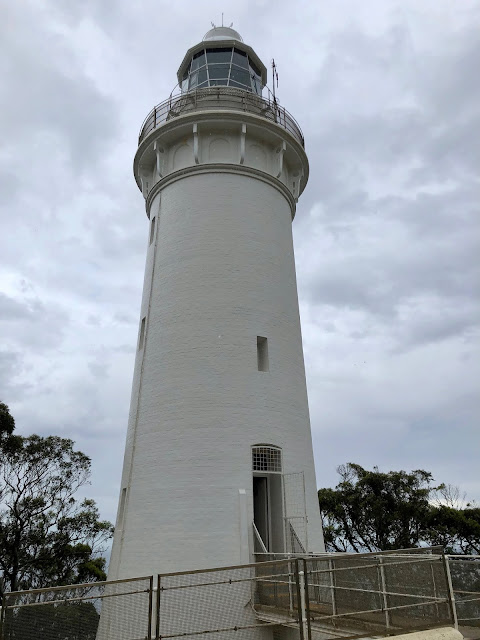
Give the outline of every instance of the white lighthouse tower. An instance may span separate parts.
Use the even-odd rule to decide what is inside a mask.
[[[308,163],[302,133],[294,118],[273,99],[262,95],[267,70],[252,48],[232,28],[220,27],[211,29],[200,43],[188,50],[177,73],[182,92],[157,106],[144,121],[134,162],[135,179],[145,199],[149,226],[145,275],[125,457],[109,579],[253,562],[255,552],[324,551],[314,470],[291,229],[297,201],[308,180]]]

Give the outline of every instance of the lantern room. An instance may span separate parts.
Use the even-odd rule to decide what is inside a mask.
[[[182,94],[192,90],[218,86],[226,86],[247,91],[260,96],[266,83],[267,75],[265,67],[252,48],[244,44],[240,35],[234,29],[226,27],[213,27],[204,37],[201,43],[189,49],[178,71],[178,79]]]

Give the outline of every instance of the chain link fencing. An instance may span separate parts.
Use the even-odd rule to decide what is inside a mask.
[[[207,635],[224,640],[265,640],[271,636],[281,638],[294,631],[299,640],[314,640],[318,637],[389,635],[456,624],[469,628],[480,627],[480,557],[447,557],[432,550],[399,553],[292,555],[279,559],[238,566],[158,575],[156,586],[152,577],[7,593],[3,600],[0,633],[0,640],[133,640],[183,638]]]
[[[477,627],[480,631],[480,556],[453,556],[448,556],[451,579],[455,600],[458,622],[460,626]]]
[[[152,607],[153,577],[145,577],[126,580],[94,583],[10,593],[5,594],[3,602],[0,635],[1,640],[133,640],[150,637],[149,631],[151,623]]]
[[[307,618],[310,629],[326,627],[352,635],[373,634],[393,634],[455,624],[452,596],[449,586],[445,558],[440,555],[372,555],[350,555],[343,557],[336,555],[304,559],[304,566],[307,602]]]
[[[157,598],[156,638],[175,638],[211,634],[226,640],[265,640],[264,629],[287,622],[291,625],[298,625],[298,573],[295,561],[260,563],[201,571],[158,575]]]

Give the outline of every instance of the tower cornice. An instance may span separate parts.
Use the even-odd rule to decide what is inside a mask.
[[[241,174],[259,180],[272,186],[284,196],[290,206],[292,221],[294,217],[296,209],[296,202],[291,192],[281,181],[266,173],[252,167],[240,166],[236,164],[210,163],[210,164],[190,166],[173,172],[160,180],[155,184],[149,192],[145,202],[146,211],[149,218],[151,206],[155,198],[163,189],[179,180],[192,176],[204,174],[214,173]]]

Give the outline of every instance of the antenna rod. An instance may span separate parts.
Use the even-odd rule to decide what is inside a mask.
[[[273,98],[275,104],[276,102],[275,85],[276,69],[276,65],[274,60],[272,57],[272,73],[273,93]]]

